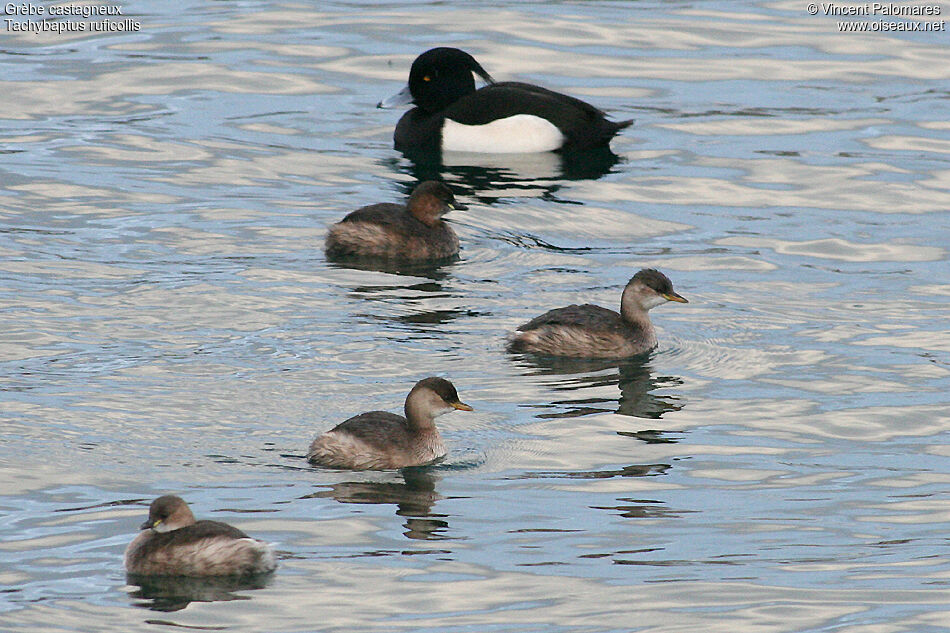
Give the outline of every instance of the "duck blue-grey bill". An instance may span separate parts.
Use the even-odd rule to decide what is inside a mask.
[[[408,85],[397,93],[381,101],[377,104],[377,108],[390,108],[412,104],[413,100]]]

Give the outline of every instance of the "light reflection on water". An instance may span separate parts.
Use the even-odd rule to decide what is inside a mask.
[[[0,608],[7,630],[128,630],[150,623],[226,630],[706,630],[932,630],[945,625],[947,432],[950,419],[946,265],[950,231],[945,108],[947,47],[942,34],[839,35],[833,21],[785,1],[742,8],[720,3],[545,3],[507,6],[341,3],[322,7],[140,2],[121,5],[144,24],[142,33],[102,36],[4,35],[0,188],[0,399],[5,441],[0,453]],[[403,84],[414,55],[445,43],[470,50],[496,78],[531,81],[575,94],[634,124],[599,155],[447,156],[436,162],[393,152],[390,133],[400,113],[374,107]],[[120,560],[150,498],[182,493],[202,517],[224,520],[277,545],[281,566],[265,583],[128,585]],[[352,473],[309,468],[302,457],[313,436],[363,409],[397,410],[418,377],[449,376],[476,412],[439,418],[451,454],[438,466],[399,473]],[[625,280],[644,265],[662,268],[691,303],[654,309],[659,349],[633,362],[572,362],[507,354],[505,335],[551,307],[588,302],[615,308]],[[464,247],[459,261],[419,267],[326,263],[321,250],[325,227],[359,205],[403,198],[419,178],[444,177],[469,208],[451,215]]]

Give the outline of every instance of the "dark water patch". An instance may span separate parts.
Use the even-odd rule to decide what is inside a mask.
[[[516,477],[508,477],[512,479],[604,479],[618,477],[650,477],[666,474],[672,468],[671,464],[634,464],[618,469],[576,472],[561,472],[553,471],[525,473]]]

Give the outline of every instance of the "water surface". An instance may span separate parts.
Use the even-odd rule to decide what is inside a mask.
[[[5,631],[128,631],[170,626],[244,631],[926,631],[946,628],[950,375],[948,57],[946,33],[839,34],[835,20],[791,2],[336,3],[168,3],[143,0],[120,4],[142,30],[110,34],[0,34],[0,148],[0,404],[5,440],[0,451],[0,611]],[[587,99],[619,119],[636,118],[601,160],[451,155],[434,164],[395,153],[390,136],[400,114],[374,105],[402,87],[414,56],[439,44],[471,51],[495,78],[534,82]],[[227,521],[277,545],[282,563],[276,574],[253,585],[128,586],[120,560],[151,499],[166,492],[184,495],[199,516]],[[552,307],[589,302],[615,308],[628,277],[646,265],[662,269],[690,302],[653,310],[661,344],[650,357],[629,363],[561,362],[506,354],[505,333]],[[312,436],[363,410],[399,410],[410,385],[427,374],[448,377],[476,411],[439,418],[451,455],[436,468],[357,474],[312,469],[301,459]],[[361,205],[402,197],[420,177],[445,178],[469,208],[451,215],[464,247],[459,261],[438,267],[380,269],[327,263],[321,249],[326,226]]]

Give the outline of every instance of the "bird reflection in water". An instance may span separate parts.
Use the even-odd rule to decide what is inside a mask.
[[[444,325],[462,317],[469,318],[479,317],[482,313],[466,309],[444,309],[442,310],[430,310],[412,313],[405,315],[398,315],[391,318],[393,322],[405,326],[409,329],[417,331],[429,331],[431,328],[425,326],[440,325]]]
[[[336,256],[328,259],[328,263],[331,267],[372,272],[380,272],[393,275],[419,278],[431,280],[431,285],[440,286],[439,282],[446,280],[451,276],[448,270],[459,259],[458,255],[438,260],[431,260],[417,261],[405,259],[356,256]]]
[[[620,365],[618,385],[620,389],[619,407],[616,411],[618,414],[641,418],[660,419],[665,413],[681,410],[683,406],[678,396],[657,394],[657,390],[680,386],[684,383],[680,377],[655,375],[649,363],[628,362]]]
[[[618,498],[619,504],[614,506],[591,506],[592,509],[614,511],[620,516],[626,518],[644,518],[648,519],[667,518],[678,518],[685,514],[696,512],[695,510],[685,510],[669,508],[662,501],[628,498]]]
[[[409,312],[401,314],[390,309],[382,311],[375,309],[364,312],[355,312],[352,316],[368,320],[377,320],[391,323],[402,329],[422,333],[430,332],[436,327],[448,324],[460,318],[474,318],[491,314],[466,308],[453,308],[427,309],[430,300],[460,298],[458,290],[439,282],[447,275],[443,274],[438,280],[422,281],[415,279],[405,284],[364,284],[352,287],[351,293],[369,302],[383,302],[398,299],[402,308]]]
[[[127,575],[127,584],[139,587],[130,593],[131,597],[142,600],[133,605],[155,611],[172,612],[184,609],[192,602],[207,602],[241,600],[249,600],[250,597],[236,592],[265,588],[273,580],[274,573],[270,573],[242,576],[226,576],[200,577]]]
[[[449,526],[446,515],[434,514],[431,508],[442,498],[436,491],[436,483],[438,479],[430,469],[425,467],[411,467],[399,471],[404,481],[361,481],[343,482],[330,485],[329,489],[307,495],[302,498],[331,498],[341,503],[370,504],[392,504],[397,506],[396,515],[407,519],[403,525],[406,530],[404,534],[407,538],[417,540],[439,540],[449,538],[445,534]]]
[[[541,375],[564,376],[559,382],[552,387],[556,391],[580,391],[617,384],[620,390],[619,402],[609,398],[598,397],[557,400],[550,404],[550,408],[565,409],[554,413],[539,414],[538,418],[563,418],[605,413],[615,413],[636,418],[659,419],[669,412],[680,410],[683,406],[678,396],[671,394],[657,394],[658,390],[683,385],[682,379],[675,376],[661,376],[655,375],[647,355],[622,360],[608,359],[584,359],[524,354],[512,354],[528,370],[527,375]],[[663,431],[645,431],[653,441],[658,441]]]
[[[582,151],[548,152],[517,154],[491,154],[429,151],[403,152],[406,161],[391,160],[388,166],[395,171],[401,171],[412,176],[417,181],[406,185],[409,191],[418,181],[439,180],[451,183],[452,189],[462,196],[477,200],[483,204],[493,204],[499,197],[496,192],[518,191],[521,197],[532,197],[563,202],[558,195],[569,187],[569,181],[594,180],[612,172],[623,159],[606,147]]]
[[[590,480],[600,479],[652,477],[666,475],[671,468],[672,464],[660,463],[651,464],[632,464],[619,468],[590,471],[551,471],[531,472],[520,475],[517,479],[557,479]],[[653,518],[676,517],[685,511],[675,510],[667,507],[664,501],[651,499],[617,498],[621,505],[611,506],[589,506],[593,509],[616,511],[620,516],[627,518]]]

